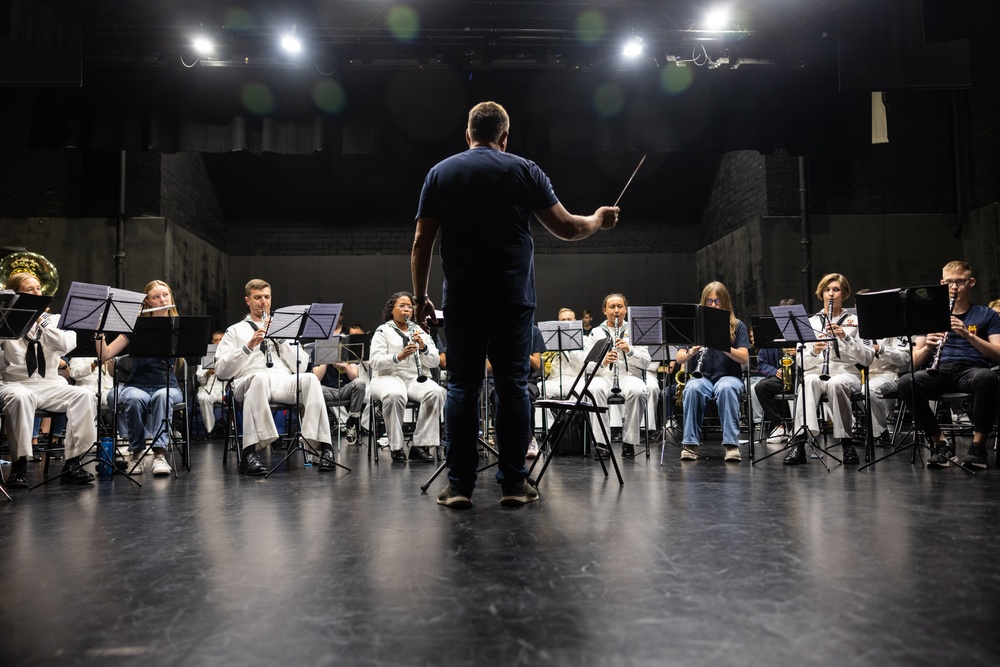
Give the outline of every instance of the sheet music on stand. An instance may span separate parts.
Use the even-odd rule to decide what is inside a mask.
[[[52,296],[18,293],[6,290],[0,293],[0,339],[14,339],[21,338],[46,309],[52,301]]]
[[[583,326],[580,320],[570,321],[549,321],[539,322],[538,326],[544,341],[546,351],[556,351],[561,352],[583,350]]]
[[[627,319],[630,346],[643,345],[648,348],[651,360],[661,361],[667,359],[669,351],[663,336],[662,306],[630,306],[628,310]]]
[[[316,303],[309,305],[287,306],[274,311],[266,338],[281,339],[304,339],[325,340],[330,338],[343,307],[343,303],[335,304],[327,304]]]
[[[341,345],[341,360],[347,363],[361,363],[367,360],[369,356],[372,334],[365,333],[363,334],[349,334],[346,339]]]
[[[772,306],[770,309],[781,331],[782,336],[786,341],[794,343],[832,340],[827,336],[819,336],[817,331],[813,329],[804,305],[800,304],[783,306]]]
[[[89,331],[101,331],[107,333],[131,333],[142,308],[145,294],[121,289],[114,289],[108,286],[78,282],[74,281],[71,285],[64,304],[59,327],[64,330]]]
[[[339,334],[335,334],[328,339],[316,341],[307,345],[306,348],[312,348],[313,365],[316,366],[328,364],[336,364],[343,360],[342,356],[343,352],[341,348],[346,337]]]
[[[218,345],[216,344],[208,344],[206,349],[205,356],[202,357],[201,366],[203,370],[215,370],[215,356]]]

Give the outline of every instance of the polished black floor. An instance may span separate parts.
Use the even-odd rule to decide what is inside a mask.
[[[120,476],[83,489],[53,484],[0,501],[0,557],[5,573],[0,607],[0,665],[978,665],[1000,663],[1000,577],[996,569],[1000,549],[1000,471],[927,470],[900,454],[865,472],[837,466],[828,474],[816,459],[801,468],[784,467],[778,456],[758,464],[725,464],[718,443],[704,446],[708,460],[682,463],[670,447],[662,468],[657,455],[622,462],[625,487],[604,476],[597,461],[559,456],[541,481],[541,502],[518,509],[501,508],[492,475],[482,482],[471,511],[454,511],[434,504],[443,476],[424,495],[419,488],[435,469],[429,464],[368,463],[365,448],[344,448],[340,459],[354,470],[323,474],[299,462],[266,480],[244,477],[221,465],[222,444],[195,444],[192,471],[174,479],[143,476],[141,489]],[[34,482],[41,473],[33,463],[28,472]]]

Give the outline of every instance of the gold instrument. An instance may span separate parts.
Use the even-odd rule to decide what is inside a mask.
[[[783,355],[780,360],[781,372],[782,372],[783,392],[788,393],[792,392],[794,383],[794,369],[795,361],[789,349],[785,348],[783,351]]]
[[[607,401],[609,405],[623,405],[625,401],[619,382],[619,364],[617,358],[620,352],[615,346],[616,359],[613,370],[613,385],[611,389],[611,396],[609,396]],[[614,327],[613,338],[616,344],[618,339],[622,338],[622,333],[620,327],[620,321],[617,315],[614,319]]]
[[[689,374],[683,369],[677,371],[674,378],[677,386],[675,394],[675,404],[678,409],[683,408],[683,393],[686,381],[689,376]]]
[[[36,253],[25,251],[18,251],[5,256],[0,262],[0,281],[5,287],[11,275],[22,273],[27,273],[37,278],[41,286],[42,293],[47,296],[53,296],[57,291],[59,284],[58,270],[46,257]]]
[[[823,381],[828,381],[830,378],[830,349],[831,341],[826,341],[823,353],[823,366],[819,378]],[[832,299],[828,301],[828,308],[826,316],[828,330],[833,321],[833,308],[834,302]]]
[[[947,340],[948,332],[946,331],[944,336],[937,345],[932,363],[927,370],[932,373],[937,373],[941,354],[946,340]],[[955,306],[956,299],[956,295],[950,293],[949,302],[949,322]]]

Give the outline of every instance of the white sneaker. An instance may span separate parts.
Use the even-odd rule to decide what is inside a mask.
[[[767,438],[766,442],[772,444],[782,443],[788,440],[788,435],[783,425],[780,425],[775,428]]]
[[[163,476],[171,474],[171,469],[163,454],[154,456],[151,468],[151,471],[154,476]]]
[[[127,473],[133,475],[138,475],[144,473],[144,452],[142,451],[131,452],[127,469]]]
[[[725,453],[724,460],[727,462],[741,462],[741,454],[739,449],[737,445],[725,445]]]
[[[698,456],[696,449],[698,445],[682,445],[680,456],[680,460],[697,460]]]
[[[526,459],[533,459],[537,457],[539,450],[539,446],[535,437],[533,436],[530,441],[528,449],[525,456]]]

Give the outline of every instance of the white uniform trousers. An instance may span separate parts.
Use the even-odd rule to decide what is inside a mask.
[[[447,390],[432,380],[420,383],[413,380],[408,383],[402,378],[390,375],[373,377],[369,388],[371,400],[380,400],[391,451],[402,449],[404,441],[402,425],[405,407],[408,400],[419,402],[420,407],[416,425],[413,434],[413,446],[436,447],[441,445],[440,430],[440,421]]]
[[[639,443],[639,431],[647,404],[647,384],[641,379],[631,375],[620,374],[619,385],[625,400],[622,413],[622,431],[623,443],[635,445]],[[603,376],[599,376],[594,378],[590,385],[590,390],[594,397],[596,406],[608,406],[607,400],[614,381]],[[609,430],[609,417],[607,412],[600,414],[591,414],[591,425],[595,440],[599,444],[606,446],[609,443],[603,442],[604,436],[598,420],[603,420],[605,430]]]
[[[267,373],[258,373],[239,383],[234,390],[234,398],[243,403],[243,447],[254,445],[257,450],[264,449],[279,437],[269,403],[293,404],[296,399],[296,378],[299,378],[301,409],[298,421],[302,434],[310,447],[319,450],[325,445],[331,444],[329,419],[319,379],[312,373],[291,374]]]
[[[0,398],[3,402],[7,433],[10,438],[12,461],[22,456],[31,457],[33,453],[31,439],[36,408],[65,414],[67,421],[64,443],[66,458],[74,458],[84,453],[97,439],[95,411],[96,407],[96,395],[88,389],[60,383],[32,384],[10,383],[0,385]]]
[[[206,432],[209,433],[214,429],[216,421],[214,411],[214,406],[218,404],[222,404],[223,398],[222,394],[223,384],[220,380],[215,380],[210,391],[206,391],[205,387],[199,387],[197,394],[197,399]]]
[[[894,373],[869,377],[869,385],[872,425],[871,424],[873,438],[879,438],[888,428],[888,417],[894,407],[895,399],[884,399],[877,394],[877,389],[883,386],[897,381],[897,377]]]
[[[818,435],[820,431],[818,416],[818,408],[820,397],[824,394],[828,395],[833,427],[834,438],[847,438],[852,436],[852,416],[851,395],[861,389],[861,379],[845,372],[831,377],[828,381],[824,381],[814,374],[806,374],[804,386],[805,398],[801,403],[797,411],[795,425],[797,430],[802,424],[804,416],[807,427],[813,436]]]

